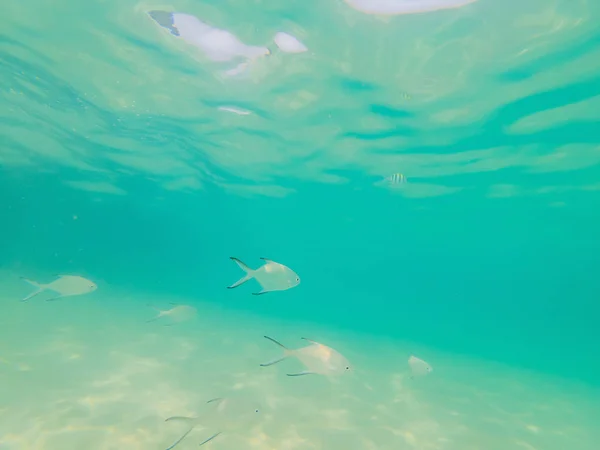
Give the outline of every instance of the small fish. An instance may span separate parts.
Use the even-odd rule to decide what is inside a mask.
[[[274,41],[278,48],[282,51],[288,53],[300,53],[308,51],[307,47],[295,37],[287,33],[281,32],[277,32],[274,37]]]
[[[165,450],[170,450],[177,446],[195,427],[211,428],[215,431],[212,435],[199,444],[201,446],[207,443],[223,433],[246,426],[250,426],[260,418],[260,409],[255,402],[249,401],[246,399],[234,398],[215,398],[207,402],[208,408],[200,417],[188,417],[176,416],[165,419],[169,422],[174,421],[185,423],[188,425],[187,431],[169,447]]]
[[[265,258],[259,258],[265,261],[265,264],[255,270],[250,268],[241,261],[233,256],[229,258],[237,263],[240,268],[246,272],[246,275],[232,285],[227,288],[232,289],[237,287],[249,280],[253,278],[261,285],[262,289],[259,293],[253,293],[253,295],[261,295],[269,292],[286,290],[297,286],[300,282],[300,278],[296,273],[286,266]]]
[[[351,370],[351,366],[346,358],[334,349],[306,338],[301,338],[311,343],[308,346],[297,349],[289,349],[279,342],[269,336],[264,337],[282,348],[284,352],[283,356],[266,363],[260,365],[266,367],[277,363],[289,357],[296,357],[306,368],[306,370],[298,373],[286,374],[289,376],[301,376],[311,374],[316,374],[329,376],[336,375],[341,375]]]
[[[407,182],[406,176],[400,173],[395,173],[385,178],[385,181],[389,183],[394,185],[403,184]]]
[[[234,113],[240,115],[250,115],[251,111],[231,106],[219,106],[218,108],[219,110]]]
[[[158,311],[158,315],[151,319],[147,321],[147,323],[152,322],[164,317],[168,317],[172,323],[177,323],[186,321],[191,319],[195,316],[197,311],[194,307],[186,305],[177,305],[172,308],[168,310],[162,310],[158,308],[154,307],[153,308]],[[173,303],[170,304],[174,305]]]
[[[97,285],[93,282],[80,276],[64,275],[59,275],[57,280],[47,284],[41,284],[23,277],[21,278],[26,282],[37,288],[38,289],[20,301],[24,302],[46,290],[49,290],[55,292],[59,295],[46,301],[52,301],[65,297],[85,294],[97,290]]]
[[[416,357],[411,355],[408,360],[408,363],[412,373],[411,378],[424,376],[430,374],[433,370],[431,366],[426,362]]]

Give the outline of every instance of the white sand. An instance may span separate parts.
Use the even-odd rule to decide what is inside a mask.
[[[163,422],[170,415],[193,415],[207,399],[242,391],[261,403],[261,420],[255,427],[219,436],[205,448],[285,450],[289,449],[366,450],[376,449],[463,450],[593,450],[600,441],[600,430],[596,420],[600,415],[600,395],[591,388],[482,361],[463,359],[412,344],[409,348],[432,364],[435,372],[426,378],[410,380],[407,365],[409,345],[366,336],[351,335],[304,324],[284,323],[230,313],[209,304],[188,299],[200,312],[194,321],[165,328],[158,322],[144,323],[155,314],[146,304],[166,305],[183,299],[159,299],[101,291],[91,295],[52,303],[39,300],[24,304],[17,301],[28,288],[3,277],[0,359],[0,450],[131,449],[165,449],[185,431],[185,425]],[[350,359],[356,371],[335,381],[316,376],[290,378],[284,374],[302,368],[294,359],[264,369],[258,365],[280,354],[280,349],[262,337],[266,333],[292,347],[303,346],[302,335],[334,347]],[[217,430],[195,429],[177,448],[192,449]]]

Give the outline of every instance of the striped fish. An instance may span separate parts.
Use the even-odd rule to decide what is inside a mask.
[[[385,179],[388,183],[396,185],[397,184],[402,184],[407,182],[406,176],[400,173],[395,173],[391,175],[385,178]]]

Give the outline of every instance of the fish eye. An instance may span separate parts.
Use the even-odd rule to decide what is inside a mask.
[[[347,370],[350,370],[350,367],[348,366],[347,365],[345,369]]]
[[[259,409],[257,409],[256,408],[255,413],[258,413],[259,411]]]

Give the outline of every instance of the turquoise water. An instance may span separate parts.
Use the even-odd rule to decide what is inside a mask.
[[[0,449],[167,449],[187,428],[164,420],[172,416],[196,416],[213,397],[249,396],[261,409],[253,424],[207,420],[176,447],[191,450],[221,428],[228,430],[205,445],[217,449],[593,450],[600,439],[599,316],[600,204],[600,4],[588,1],[472,2],[462,7],[415,14],[376,16],[355,10],[344,0],[277,1],[178,1],[172,4],[109,0],[90,4],[68,0],[56,3],[9,1],[0,20],[0,231]],[[234,34],[245,44],[268,48],[271,55],[217,62],[156,23],[148,11],[184,12]],[[336,349],[352,363],[352,371],[339,377],[325,375],[285,376],[305,369],[297,360],[259,367],[282,353],[264,334],[298,349],[304,336]],[[298,287],[253,297],[261,289],[254,279],[235,289],[225,289],[245,274],[228,257],[236,257],[255,269],[268,257],[293,269],[302,278]],[[19,277],[49,284],[58,275],[79,275],[99,286],[94,292],[47,302],[56,295],[48,291],[21,303],[34,289]],[[168,326],[168,320],[146,322],[171,303],[191,305],[198,311],[190,320]],[[290,54],[278,49],[272,38],[279,31],[295,35],[309,50]],[[434,372],[413,379],[407,360],[413,354],[430,363]],[[391,185],[384,178],[402,173],[405,181]],[[226,72],[247,61],[237,75]]]

